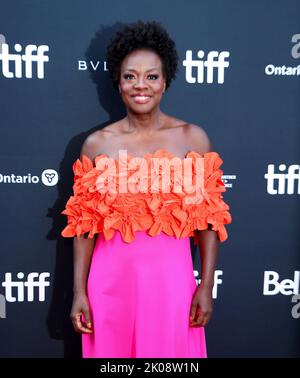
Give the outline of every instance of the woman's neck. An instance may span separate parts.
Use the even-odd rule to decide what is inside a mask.
[[[147,133],[154,132],[162,127],[165,120],[165,116],[158,107],[156,110],[150,113],[144,114],[139,114],[128,111],[127,115],[124,120],[125,121],[124,128],[126,132]]]

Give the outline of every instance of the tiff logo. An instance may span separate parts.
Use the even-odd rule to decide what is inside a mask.
[[[227,51],[217,52],[219,51],[210,51],[207,55],[207,59],[203,60],[205,54],[203,50],[198,50],[197,55],[198,59],[193,59],[192,50],[186,50],[186,58],[183,62],[183,64],[186,68],[186,81],[189,83],[205,83],[205,71],[206,73],[206,83],[213,83],[214,79],[214,73],[216,68],[217,72],[217,83],[222,84],[224,83],[224,71],[226,67],[229,67],[229,62],[225,59],[229,57],[230,53]],[[193,75],[193,68],[197,69],[196,70],[196,75]]]
[[[45,288],[50,286],[50,282],[45,279],[50,277],[50,273],[45,272],[41,273],[37,273],[35,272],[29,273],[26,280],[23,280],[25,275],[22,271],[17,274],[18,281],[12,281],[12,273],[5,273],[5,281],[1,283],[5,290],[5,297],[7,302],[24,302],[25,294],[26,292],[27,302],[33,302],[35,298],[36,287],[38,293],[38,300],[41,302],[45,301]]]
[[[287,169],[287,173],[279,173],[275,173],[275,164],[268,164],[268,170],[264,177],[267,181],[267,192],[272,195],[279,194],[295,194],[295,185],[297,182],[297,194],[300,194],[300,165],[296,164],[291,165],[287,168],[286,164],[280,164],[278,170],[283,172]]]
[[[36,62],[36,76],[39,80],[44,78],[44,68],[45,62],[49,62],[49,57],[45,53],[49,51],[49,46],[45,45],[41,45],[39,46],[32,44],[25,46],[24,51],[22,46],[18,43],[14,45],[14,49],[15,53],[10,52],[9,46],[5,41],[5,36],[0,35],[0,62],[2,62],[2,73],[4,77],[9,78],[21,78],[25,75],[25,78],[33,78],[33,70],[34,62]]]

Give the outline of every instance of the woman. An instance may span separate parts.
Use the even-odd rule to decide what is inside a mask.
[[[229,207],[222,199],[221,192],[225,191],[219,167],[223,162],[218,154],[212,151],[208,136],[202,128],[166,114],[160,110],[161,99],[175,77],[178,65],[178,55],[174,43],[160,23],[139,21],[126,26],[116,35],[107,48],[107,63],[114,87],[119,91],[127,110],[126,117],[90,135],[83,144],[80,157],[74,164],[74,195],[69,200],[63,213],[68,216],[68,224],[61,234],[66,237],[74,237],[74,296],[71,317],[75,331],[82,333],[83,357],[207,357],[204,328],[210,319],[213,306],[212,293],[219,241],[223,241],[228,237],[224,225],[231,222]],[[174,187],[175,179],[170,178],[172,190],[168,193],[143,191],[121,193],[119,178],[131,178],[131,186],[143,182],[148,190],[153,180],[148,171],[135,180],[132,169],[123,169],[123,163],[128,163],[135,158],[144,158],[146,168],[154,168],[149,161],[154,157],[163,159],[163,165],[156,178],[166,177],[169,162],[175,157],[181,162],[187,157],[193,158],[193,171],[196,175],[196,158],[203,160],[205,197],[199,204],[187,205],[184,201],[188,196],[187,191],[175,194]],[[199,245],[201,253],[201,282],[198,288],[195,282],[189,240],[193,235],[195,243]],[[99,191],[99,180],[106,184],[107,192]],[[127,155],[122,161],[118,153],[126,149]],[[103,181],[104,166],[108,168]]]

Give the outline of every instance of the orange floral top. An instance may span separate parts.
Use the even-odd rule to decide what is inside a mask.
[[[164,149],[159,149],[155,153],[144,154],[143,159],[128,155],[124,162],[110,158],[105,154],[98,155],[95,159],[95,164],[85,155],[75,161],[73,165],[74,177],[73,194],[69,199],[62,214],[67,216],[68,223],[61,233],[62,237],[72,237],[87,233],[89,238],[93,238],[95,234],[102,232],[106,240],[111,239],[117,229],[120,232],[123,240],[129,243],[133,241],[137,230],[143,230],[152,236],[162,233],[179,238],[194,236],[194,230],[206,230],[211,224],[211,229],[216,231],[221,242],[225,241],[228,236],[224,225],[231,223],[231,216],[229,212],[229,206],[224,202],[222,194],[226,189],[221,177],[223,173],[220,167],[223,162],[217,152],[208,152],[202,155],[194,151],[187,152],[185,159],[176,158],[172,153]],[[188,172],[182,169],[184,161],[191,161],[190,170],[191,184],[196,183],[196,172],[202,185],[201,192],[190,189],[182,184]],[[144,164],[138,175],[135,167],[131,167],[137,159],[142,159]],[[165,179],[170,186],[167,192],[160,190],[158,183]],[[151,161],[153,157],[159,158],[160,164],[158,170],[154,169]],[[122,192],[121,187],[123,180],[128,183],[127,191]],[[176,190],[176,184],[181,185],[181,191]],[[194,237],[194,244],[199,244],[198,239]],[[177,162],[177,166],[169,163],[173,160]],[[191,199],[188,204],[187,198]]]

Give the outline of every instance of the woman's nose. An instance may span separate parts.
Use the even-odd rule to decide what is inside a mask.
[[[138,78],[134,85],[135,88],[143,88],[147,87],[147,83],[145,81],[143,77],[139,77],[141,78]]]

